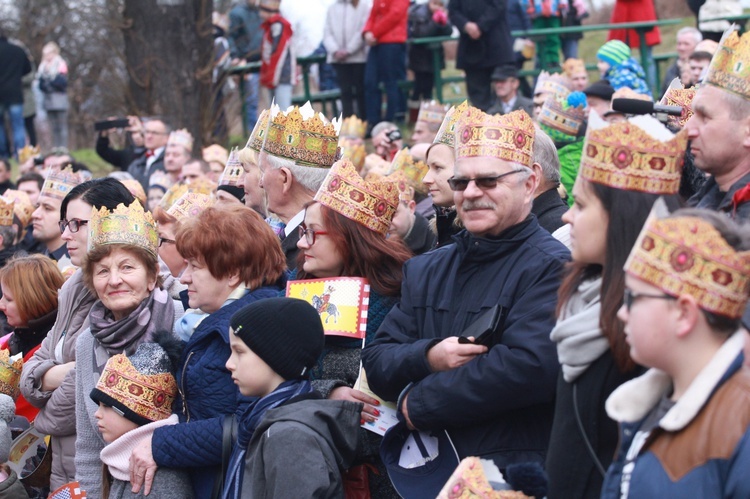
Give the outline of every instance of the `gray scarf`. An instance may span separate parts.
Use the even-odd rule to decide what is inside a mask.
[[[609,347],[608,340],[603,336],[599,325],[601,304],[600,302],[601,278],[582,282],[576,293],[565,303],[557,323],[550,335],[551,339],[556,342],[559,361],[562,366],[563,375],[566,382],[571,383],[584,373],[591,363],[600,357]]]

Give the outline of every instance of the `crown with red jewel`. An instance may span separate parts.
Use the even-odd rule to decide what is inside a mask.
[[[367,181],[360,176],[350,161],[346,159],[335,162],[315,197],[315,200],[346,217],[359,223],[371,230],[386,235],[399,202],[399,192],[397,186],[392,183],[380,181]]]
[[[167,214],[173,217],[179,222],[192,218],[196,218],[203,210],[213,205],[214,201],[212,197],[208,195],[187,191],[167,210]]]
[[[731,318],[740,318],[744,314],[750,291],[750,251],[738,252],[730,246],[712,224],[698,217],[680,216],[661,218],[652,215],[647,221],[625,265],[625,271],[673,296],[685,294],[693,296],[702,309]],[[655,210],[664,209],[660,199],[655,206]]]
[[[608,124],[593,111],[589,115],[588,127],[584,144],[579,175],[589,181],[610,186],[614,188],[656,194],[676,194],[679,190],[684,155],[687,145],[687,136],[685,130],[673,135],[662,123],[650,116],[637,116],[620,123]]]
[[[462,115],[468,110],[469,106],[468,101],[464,101],[457,106],[451,107],[447,112],[432,144],[445,144],[452,148],[455,146],[455,135],[458,122]]]
[[[426,186],[422,181],[429,168],[423,161],[415,160],[411,154],[409,148],[404,148],[395,155],[389,170],[389,175],[398,171],[402,172],[409,182],[410,186],[416,191],[421,192],[426,192]]]
[[[294,161],[296,165],[301,166],[321,168],[329,168],[339,157],[340,152],[338,146],[340,123],[335,119],[330,123],[320,113],[316,113],[308,101],[302,108],[295,106],[287,112],[279,112],[275,115],[270,114],[267,134],[263,146],[264,151],[274,156]]]
[[[479,157],[496,158],[531,167],[533,160],[533,145],[535,134],[533,119],[523,110],[514,111],[504,115],[489,115],[474,107],[470,107],[459,120],[456,136],[455,153],[457,162],[460,158]]]
[[[662,105],[674,106],[678,106],[682,108],[682,113],[679,117],[673,116],[669,116],[669,123],[678,126],[680,129],[684,127],[693,114],[692,107],[692,102],[696,92],[696,87],[686,88],[681,84],[679,78],[675,78],[670,84],[661,101]]]

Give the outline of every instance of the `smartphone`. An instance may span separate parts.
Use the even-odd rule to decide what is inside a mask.
[[[473,342],[468,337],[474,337],[473,343],[490,347],[500,342],[503,333],[502,324],[504,320],[505,308],[498,304],[494,306],[484,313],[475,321],[464,330],[459,337],[458,342],[464,344]]]
[[[116,119],[100,121],[94,123],[94,127],[95,131],[102,131],[112,129],[122,128],[126,128],[129,124],[129,120],[126,118],[118,118]]]

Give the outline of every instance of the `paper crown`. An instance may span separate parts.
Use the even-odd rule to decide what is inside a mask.
[[[20,357],[11,363],[9,351],[3,348],[0,352],[0,392],[7,395],[16,400],[20,393],[20,379],[24,360]]]
[[[167,141],[167,145],[177,145],[182,146],[189,152],[191,152],[193,148],[193,143],[194,141],[192,135],[185,129],[179,129],[171,132]]]
[[[5,197],[0,197],[0,226],[10,227],[13,223],[14,207],[15,202],[11,201],[6,201]]]
[[[579,95],[579,93],[571,93],[567,92],[560,94],[552,94],[548,95],[539,114],[538,121],[541,127],[557,142],[564,142],[574,140],[586,119],[585,94],[583,98],[584,105],[574,105],[570,100],[571,95]]]
[[[145,192],[140,182],[134,179],[124,179],[120,180],[122,184],[126,186],[130,193],[145,206],[147,202],[147,197]]]
[[[417,122],[424,122],[431,131],[438,131],[442,124],[449,109],[449,106],[441,104],[437,101],[431,100],[433,101],[423,101],[420,105],[419,113],[417,118]]]
[[[121,409],[127,409],[126,417],[140,424],[167,419],[172,413],[172,407],[177,391],[177,386],[174,376],[168,372],[161,372],[153,374],[145,374],[139,371],[125,354],[116,354],[108,360],[92,394],[92,398],[103,400],[111,405],[115,404]]]
[[[412,186],[411,181],[404,172],[403,170],[397,170],[392,173],[384,177],[380,177],[379,179],[371,178],[371,175],[378,178],[377,174],[369,174],[365,180],[372,181],[378,180],[394,184],[398,190],[399,194],[399,200],[407,203],[415,199],[415,190]]]
[[[160,170],[156,170],[150,177],[149,180],[149,188],[154,187],[159,187],[167,191],[174,183],[174,182],[171,176],[165,172]]]
[[[151,214],[145,210],[139,201],[135,201],[127,208],[122,202],[111,212],[105,206],[99,209],[93,208],[89,223],[88,250],[105,245],[116,244],[125,244],[138,246],[155,255],[157,254],[158,240],[156,225]]]
[[[535,131],[533,120],[525,111],[519,110],[503,115],[489,115],[474,107],[470,107],[460,119],[457,129],[455,151],[456,159],[474,157],[484,157],[497,158],[530,167],[533,161],[533,146]]]
[[[268,131],[270,114],[278,112],[278,107],[273,103],[271,110],[267,109],[262,111],[253,129],[246,145],[246,147],[251,149],[257,153],[261,151]]]
[[[656,194],[676,194],[679,190],[684,155],[687,145],[687,136],[685,130],[674,135],[656,119],[650,116],[637,116],[622,122],[609,125],[594,112],[590,112],[579,175],[587,180],[619,189]]]
[[[25,227],[29,225],[34,209],[35,209],[27,193],[18,190],[8,189],[3,194],[3,198],[14,203],[13,212],[18,218],[22,226]]]
[[[362,120],[355,116],[351,116],[344,119],[341,126],[340,135],[341,138],[364,139],[366,134],[367,126],[367,122]]]
[[[227,159],[225,168],[219,180],[218,186],[219,185],[237,186],[244,173],[244,169],[238,157],[237,149],[233,149],[230,153],[228,160]]]
[[[48,172],[39,196],[47,196],[55,199],[62,200],[68,193],[71,190],[82,182],[81,176],[77,173],[73,172],[72,167],[69,166],[63,169],[50,168]]]
[[[40,154],[40,146],[33,147],[28,145],[21,148],[18,152],[19,164],[23,164],[31,158]]]
[[[389,175],[399,171],[403,172],[411,187],[418,192],[426,192],[427,188],[422,181],[429,168],[423,161],[415,161],[408,148],[404,148],[396,154],[391,164],[389,171]]]
[[[562,65],[563,70],[565,74],[568,78],[572,78],[573,75],[587,72],[584,61],[580,59],[572,58],[567,58]]]
[[[534,95],[541,93],[547,93],[558,94],[573,91],[573,86],[571,80],[563,74],[557,73],[551,74],[546,71],[542,71],[539,75],[534,90]]]
[[[356,142],[360,139],[353,140],[343,137],[339,141],[340,148],[341,146],[342,157],[350,160],[359,172],[364,167],[366,154],[365,144]]]
[[[335,162],[315,197],[315,200],[348,218],[357,222],[371,230],[386,235],[398,205],[399,195],[397,187],[392,183],[379,181],[369,182],[362,178],[349,160],[343,159]]]
[[[750,99],[750,33],[745,33],[741,36],[737,35],[737,26],[733,26],[724,33],[718,48],[711,61],[703,83],[713,85],[738,95],[746,99]]]
[[[338,146],[339,124],[336,120],[328,122],[319,113],[315,113],[308,101],[302,108],[295,106],[288,112],[279,112],[275,116],[271,116],[267,135],[264,142],[263,148],[269,154],[294,161],[296,165],[321,168],[329,168],[339,158]]]
[[[204,194],[190,192],[186,192],[167,210],[167,214],[172,216],[180,222],[190,218],[195,218],[205,209],[213,205],[213,200],[211,196]]]
[[[455,139],[456,127],[460,118],[469,109],[468,101],[464,101],[457,106],[451,108],[446,114],[438,132],[432,144],[445,144],[452,148],[455,148]]]
[[[167,190],[159,204],[159,207],[165,211],[168,211],[175,202],[187,192],[191,192],[208,195],[212,194],[216,187],[216,185],[206,179],[199,178],[194,180],[189,184],[183,181],[174,184]]]
[[[203,149],[202,154],[204,161],[209,162],[217,162],[223,165],[225,165],[228,159],[228,154],[227,150],[223,147],[217,144],[213,144]]]
[[[709,223],[697,217],[679,217],[659,219],[653,216],[646,223],[625,265],[625,271],[673,296],[684,294],[692,295],[702,309],[731,318],[742,318],[750,290],[750,252],[737,252],[729,246],[717,230]]]
[[[678,117],[673,116],[669,116],[669,123],[682,128],[684,127],[693,114],[692,107],[692,102],[696,92],[696,88],[684,88],[680,82],[679,78],[675,78],[670,84],[661,101],[663,105],[683,107],[682,115]]]

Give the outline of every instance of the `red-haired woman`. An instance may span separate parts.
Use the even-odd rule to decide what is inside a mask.
[[[8,324],[16,329],[0,339],[0,348],[9,350],[10,355],[22,354],[25,363],[32,357],[55,322],[58,305],[58,291],[64,283],[64,279],[57,266],[49,257],[38,255],[11,258],[0,271],[0,286],[2,290],[0,301],[0,310],[5,314]],[[40,410],[30,404],[20,395],[16,402],[16,414],[33,421]]]
[[[139,488],[145,483],[146,494],[157,466],[175,468],[190,468],[195,497],[211,497],[222,459],[222,438],[223,420],[233,414],[241,416],[252,399],[241,395],[224,364],[231,354],[229,343],[229,321],[234,313],[245,305],[265,298],[277,296],[285,283],[286,264],[279,240],[267,223],[254,210],[238,204],[206,208],[198,217],[184,221],[176,233],[176,250],[187,262],[180,281],[187,286],[190,310],[176,323],[175,329],[186,342],[176,377],[180,396],[174,406],[180,417],[180,424],[160,428],[137,446],[131,459],[131,483]]]
[[[298,275],[291,278],[302,279],[336,277],[342,276],[366,278],[371,286],[365,343],[373,338],[382,321],[390,310],[397,302],[400,295],[403,263],[412,255],[400,240],[386,239],[385,233],[373,230],[325,205],[325,201],[310,203],[306,209],[303,223],[300,228]],[[327,335],[324,351],[312,373],[313,386],[324,397],[365,403],[362,419],[370,423],[378,413],[376,400],[352,388],[359,374],[362,341]],[[360,436],[360,460],[379,467],[379,474],[369,472],[371,497],[398,497],[390,484],[386,472],[379,459],[378,450],[381,438],[362,428]],[[326,180],[321,190],[327,185]],[[386,230],[389,222],[385,223]]]

